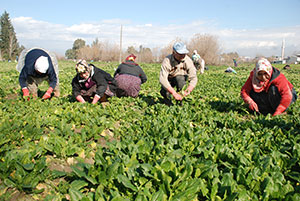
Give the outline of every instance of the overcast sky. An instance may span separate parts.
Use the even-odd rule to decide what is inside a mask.
[[[84,1],[70,0],[61,1],[55,0],[38,1],[34,0],[0,0],[0,11],[2,16],[4,11],[8,12],[16,33],[19,43],[27,48],[38,46],[63,55],[67,49],[72,48],[73,42],[79,38],[85,40],[86,44],[90,44],[96,39],[118,45],[120,41],[120,27],[123,26],[123,47],[125,51],[129,45],[137,48],[141,45],[148,48],[164,47],[176,38],[188,41],[196,34],[208,34],[217,36],[222,52],[238,52],[239,55],[255,57],[257,55],[271,56],[281,54],[281,46],[284,38],[286,46],[286,55],[290,55],[296,52],[300,52],[300,0],[197,0],[182,1],[146,0],[116,1],[88,0]]]

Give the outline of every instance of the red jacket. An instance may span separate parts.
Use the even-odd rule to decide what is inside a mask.
[[[279,114],[286,110],[288,106],[289,106],[291,102],[293,97],[292,92],[293,86],[279,70],[273,67],[273,72],[270,80],[268,84],[263,91],[268,92],[269,88],[272,84],[277,87],[278,90],[281,96],[281,100],[274,114]],[[243,98],[244,102],[248,103],[249,99],[251,99],[250,95],[249,95],[251,90],[253,89],[252,83],[252,79],[254,75],[254,71],[251,71],[250,75],[241,90],[241,97]]]

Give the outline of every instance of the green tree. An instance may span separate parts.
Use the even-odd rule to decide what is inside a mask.
[[[11,23],[9,16],[9,14],[5,11],[2,15],[0,19],[0,50],[2,58],[11,60],[17,56],[20,52],[19,44],[18,43],[14,29],[14,28]]]
[[[72,49],[68,49],[67,51],[66,49],[65,55],[67,59],[76,59],[76,51]]]
[[[65,56],[69,59],[77,59],[79,49],[85,46],[85,41],[82,39],[76,39],[73,44],[73,45],[72,49],[68,49],[65,53]]]
[[[76,39],[73,44],[73,49],[77,50],[83,47],[84,47],[86,42],[82,39]]]

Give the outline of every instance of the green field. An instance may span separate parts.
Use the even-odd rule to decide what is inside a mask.
[[[209,70],[202,75],[198,74],[198,85],[189,97],[183,100],[182,105],[167,106],[162,103],[159,80],[160,64],[140,64],[149,78],[143,86],[139,98],[111,98],[108,103],[95,105],[78,103],[71,95],[71,82],[75,73],[74,62],[59,61],[60,75],[61,98],[54,98],[44,101],[40,99],[27,101],[22,100],[15,63],[0,62],[0,196],[0,200],[99,200],[108,201],[131,200],[179,200],[227,200],[300,200],[300,104],[299,100],[290,107],[287,115],[271,116],[262,116],[251,114],[240,97],[240,90],[253,67],[248,65],[237,67],[237,74],[224,73],[227,66],[209,66]],[[282,70],[283,65],[274,65],[282,71],[300,95],[300,65],[292,65],[292,70]],[[93,63],[98,67],[112,74],[118,63]],[[45,83],[41,87],[41,97],[49,86]]]

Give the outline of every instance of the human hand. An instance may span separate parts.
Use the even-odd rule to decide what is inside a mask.
[[[286,109],[286,107],[280,104],[277,108],[273,115],[274,116],[282,114],[286,114],[286,112],[284,112]]]
[[[100,97],[100,96],[96,94],[93,99],[92,104],[95,104],[99,101]]]
[[[84,98],[80,95],[79,94],[76,98],[76,100],[82,103],[86,103],[85,102]]]
[[[170,88],[167,88],[167,91],[171,94],[172,94],[173,97],[177,100],[181,101],[183,98],[180,94],[178,94],[172,87],[168,87]]]
[[[172,94],[175,99],[179,101],[181,101],[183,98],[181,95],[175,92],[175,93]]]
[[[45,100],[50,98],[51,96],[51,94],[53,90],[52,86],[51,88],[50,86],[44,95],[43,96],[43,97],[41,98]]]
[[[249,106],[249,109],[253,111],[259,112],[259,110],[257,105],[252,99],[248,102]]]
[[[184,97],[188,95],[193,91],[194,87],[192,86],[188,86],[188,87],[183,93],[183,95]]]

